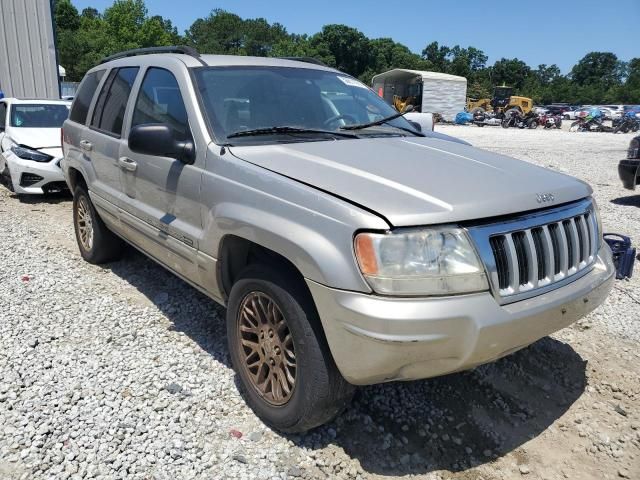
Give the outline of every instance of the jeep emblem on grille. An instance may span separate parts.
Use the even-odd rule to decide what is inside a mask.
[[[536,195],[537,201],[538,203],[542,203],[553,202],[555,199],[554,195],[550,193],[542,193]]]

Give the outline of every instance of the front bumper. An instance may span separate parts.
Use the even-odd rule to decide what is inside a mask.
[[[395,380],[411,380],[432,377],[466,369],[495,360],[524,347],[547,335],[567,326],[590,312],[602,303],[612,287],[614,276],[614,267],[609,249],[605,244],[600,250],[593,268],[589,273],[569,284],[541,295],[501,307],[489,292],[457,296],[425,298],[391,298],[334,289],[306,280],[317,307],[332,354],[340,371],[346,380],[355,385],[372,384]]]
[[[625,189],[635,190],[636,185],[640,183],[640,176],[638,175],[640,172],[640,159],[624,159],[619,162],[618,169],[619,177],[621,180]]]
[[[22,194],[42,194],[52,191],[58,191],[66,187],[64,176],[60,164],[61,158],[55,158],[48,162],[38,162],[22,159],[9,151],[4,153],[6,162],[9,169],[11,179],[15,193]],[[32,181],[38,177],[41,178],[37,181]]]

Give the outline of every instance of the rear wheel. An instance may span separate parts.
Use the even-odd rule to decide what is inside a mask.
[[[229,298],[226,320],[229,349],[233,366],[239,377],[245,399],[254,412],[269,426],[284,432],[303,432],[329,421],[344,409],[351,399],[355,388],[344,380],[334,362],[325,339],[315,307],[300,278],[265,265],[248,266],[233,286]]]
[[[124,246],[124,242],[109,230],[97,213],[91,201],[88,193],[84,185],[80,185],[75,188],[73,203],[73,218],[76,237],[81,256],[90,263],[94,264],[98,264],[116,260],[121,256]]]

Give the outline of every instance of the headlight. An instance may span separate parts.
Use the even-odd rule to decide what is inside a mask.
[[[46,162],[50,161],[53,157],[49,155],[43,153],[23,146],[16,146],[11,147],[12,152],[17,156],[22,159],[30,160],[38,162]]]
[[[381,294],[414,296],[421,295],[448,295],[488,290],[488,282],[481,263],[466,233],[462,229],[454,227],[444,227],[384,233],[360,233],[355,238],[355,248],[356,256],[361,272],[374,291]]]

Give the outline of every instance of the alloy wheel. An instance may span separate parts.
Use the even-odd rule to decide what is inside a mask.
[[[84,249],[88,251],[92,249],[94,236],[93,223],[91,212],[88,202],[85,196],[81,196],[78,201],[77,206],[76,222],[80,241]]]
[[[296,384],[296,375],[297,369],[295,351],[292,336],[285,317],[280,309],[273,299],[263,292],[254,291],[245,296],[240,306],[237,317],[238,326],[237,331],[237,339],[243,367],[255,391],[268,403],[275,406],[282,406],[290,400]]]

